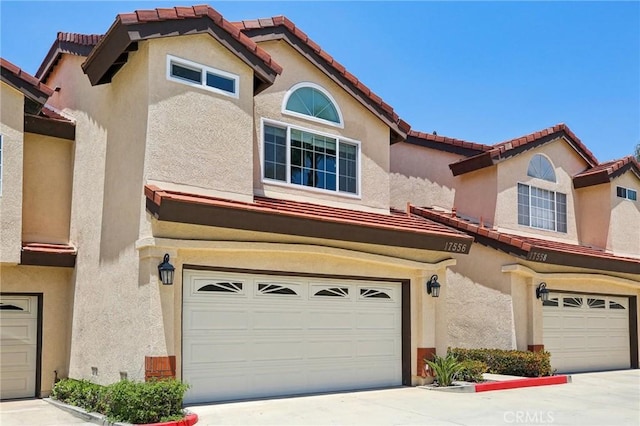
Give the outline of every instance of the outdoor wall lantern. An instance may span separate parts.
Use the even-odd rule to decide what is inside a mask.
[[[169,263],[170,258],[169,254],[164,254],[163,262],[158,265],[158,269],[159,277],[163,285],[172,285],[174,280],[174,273],[175,269],[174,266]]]
[[[439,284],[437,280],[438,276],[436,275],[432,275],[430,279],[427,281],[426,285],[427,293],[433,295],[431,296],[435,298],[439,297],[440,289],[441,285]]]
[[[541,282],[536,289],[536,298],[543,300],[541,301],[543,302],[548,301],[549,295],[549,290],[545,287],[548,285],[544,282]]]

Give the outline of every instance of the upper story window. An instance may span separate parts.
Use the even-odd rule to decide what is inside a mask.
[[[518,224],[528,226],[535,228],[567,233],[567,201],[566,194],[565,194],[518,183]]]
[[[172,81],[200,88],[220,94],[236,98],[239,98],[239,76],[234,74],[173,56],[167,54],[167,78]]]
[[[315,188],[326,191],[355,195],[359,195],[360,169],[360,143],[355,141],[294,126],[272,121],[263,120],[263,178],[270,181]]]
[[[283,102],[283,113],[338,127],[343,127],[343,122],[341,113],[333,97],[324,88],[312,83],[300,83],[293,86],[286,95]]]
[[[632,189],[618,186],[616,188],[617,197],[618,197],[634,201],[637,201],[637,191]]]
[[[554,169],[550,161],[544,156],[540,154],[535,154],[532,158],[529,163],[527,175],[531,177],[538,178],[552,182],[556,182],[556,178],[555,174]]]

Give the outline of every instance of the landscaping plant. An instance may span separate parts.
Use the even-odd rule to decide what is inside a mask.
[[[453,354],[447,354],[446,358],[435,355],[433,361],[425,359],[424,361],[428,364],[435,375],[438,386],[451,386],[456,377],[457,374],[462,368],[461,364]]]
[[[106,416],[109,421],[139,424],[148,424],[182,419],[185,415],[182,409],[183,396],[189,386],[175,379],[160,380],[145,382],[136,382],[125,380],[107,386],[103,386],[84,380],[64,379],[55,384],[50,397],[65,403],[77,406],[92,412],[97,412]]]
[[[489,373],[529,377],[551,376],[553,372],[550,362],[550,353],[545,351],[539,352],[520,351],[516,350],[484,349],[475,349],[449,348],[447,353],[455,357],[461,361],[469,360],[480,361],[486,363]]]

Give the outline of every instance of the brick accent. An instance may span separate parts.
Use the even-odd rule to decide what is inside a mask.
[[[145,356],[145,381],[149,381],[151,379],[155,379],[176,378],[176,356]]]
[[[417,348],[417,376],[424,376],[424,368],[426,363],[424,361],[425,358],[431,360],[433,359],[434,355],[436,355],[436,348]]]
[[[544,345],[542,344],[535,344],[531,345],[528,345],[528,351],[535,352],[540,352],[544,351]]]

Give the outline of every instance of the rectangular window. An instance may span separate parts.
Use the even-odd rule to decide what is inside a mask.
[[[634,201],[637,201],[637,191],[632,189],[618,186],[617,188],[616,186],[616,193],[618,197]]]
[[[173,81],[205,89],[217,93],[237,98],[238,94],[239,76],[220,70],[193,62],[168,55],[167,57],[168,67],[168,71],[167,78]]]
[[[328,135],[324,135],[283,124],[265,124],[263,134],[263,147],[264,151],[263,168],[263,174],[264,178],[296,185],[311,187],[336,192],[352,194],[358,194],[359,144]]]
[[[567,207],[566,194],[551,191],[522,184],[518,184],[518,224],[526,226],[530,226],[535,228],[567,233]]]

